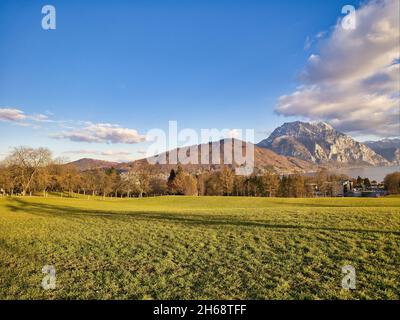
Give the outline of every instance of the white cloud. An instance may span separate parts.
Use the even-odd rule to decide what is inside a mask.
[[[312,36],[307,36],[305,41],[304,44],[304,50],[307,51],[311,49],[317,41],[323,38],[327,33],[326,31],[320,31],[322,32],[318,32],[316,35]]]
[[[291,93],[280,97],[277,104],[276,111],[280,114],[287,116],[300,116],[313,120],[326,120],[339,129],[346,132],[361,135],[400,136],[400,98],[400,70],[399,59],[400,51],[399,0],[384,0],[382,1],[372,1],[360,7],[356,12],[357,24],[355,30],[343,30],[340,19],[331,33],[320,41],[318,53],[312,54],[300,76],[301,86]]]
[[[26,118],[33,120],[33,121],[42,122],[47,122],[51,121],[47,115],[41,114],[36,114],[29,116]]]
[[[88,150],[82,149],[80,150],[76,150],[64,151],[63,154],[67,154],[80,155],[87,155],[98,154],[99,151],[93,150]]]
[[[21,110],[16,108],[4,107],[0,107],[0,121],[10,122],[17,126],[26,127],[31,127],[35,129],[41,128],[36,123],[47,122],[52,122],[47,115],[41,114],[36,114],[30,115]]]
[[[20,121],[26,119],[27,116],[24,113],[24,112],[18,109],[12,108],[0,108],[0,120],[5,121]]]
[[[98,143],[108,143],[112,144],[119,143],[130,144],[134,144],[145,141],[145,137],[141,135],[134,129],[123,128],[117,125],[100,123],[98,124],[87,123],[87,125],[80,129],[76,129],[56,135],[52,136],[53,138],[64,139],[68,139],[71,141],[79,142]]]
[[[107,151],[102,151],[100,154],[104,156],[127,156],[131,155],[131,152],[127,151],[119,150],[105,150]]]
[[[64,151],[63,154],[84,155],[93,155],[108,156],[112,157],[119,156],[128,156],[132,154],[131,152],[124,150],[107,150],[103,151],[97,150],[92,150],[83,149],[79,150]]]
[[[304,50],[306,50],[306,51],[310,49],[313,43],[313,41],[311,37],[307,36],[307,37],[304,44]]]

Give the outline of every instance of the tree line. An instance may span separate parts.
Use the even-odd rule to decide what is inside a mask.
[[[48,149],[42,148],[35,149],[26,147],[18,147],[13,150],[0,166],[0,190],[3,195],[29,195],[41,193],[45,196],[52,192],[66,193],[71,195],[77,193],[89,196],[116,197],[136,197],[166,195],[194,195],[274,197],[297,197],[334,196],[340,193],[341,182],[349,177],[341,175],[330,174],[325,169],[312,176],[306,176],[299,174],[280,175],[272,171],[257,171],[250,176],[236,176],[232,168],[224,167],[218,171],[205,171],[194,174],[185,171],[183,166],[179,165],[168,174],[164,174],[153,165],[144,164],[139,167],[125,171],[120,171],[114,168],[89,170],[81,172],[75,166],[53,158],[51,153]],[[400,172],[385,177],[388,190],[392,193],[400,193]],[[369,179],[364,179],[362,183],[369,183]],[[355,184],[361,182],[354,179]]]

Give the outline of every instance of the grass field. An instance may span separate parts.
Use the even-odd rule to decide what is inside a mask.
[[[133,199],[96,200],[29,197],[21,198],[0,198],[0,299],[400,299],[400,198],[370,199],[284,199],[217,197],[172,197]],[[341,288],[341,268],[346,265],[353,265],[357,271],[356,290],[348,291]],[[43,265],[54,265],[57,273],[56,290],[44,290],[41,286]]]

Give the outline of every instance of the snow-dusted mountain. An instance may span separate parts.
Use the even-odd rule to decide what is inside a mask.
[[[310,123],[297,121],[296,122],[286,123],[274,130],[272,134],[266,139],[260,142],[257,146],[270,149],[281,155],[294,157],[319,164],[354,165],[371,165],[375,166],[390,165],[389,161],[366,145],[356,141],[351,137],[338,131],[330,125],[324,122],[314,122]]]

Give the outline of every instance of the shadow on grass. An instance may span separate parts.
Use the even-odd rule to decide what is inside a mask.
[[[238,216],[218,216],[196,214],[176,213],[177,214],[154,211],[139,212],[131,211],[122,211],[90,210],[81,208],[48,204],[26,201],[17,198],[10,200],[11,204],[6,205],[9,210],[13,212],[21,212],[46,217],[55,217],[73,220],[83,220],[87,217],[102,218],[123,221],[128,221],[132,219],[151,222],[152,221],[178,223],[189,225],[214,226],[251,227],[260,227],[279,230],[290,229],[341,232],[353,232],[366,234],[372,233],[400,235],[400,231],[386,230],[363,229],[357,228],[316,227],[292,224],[272,223],[267,223],[262,220],[244,220],[238,219]],[[225,219],[220,218],[225,217]]]

